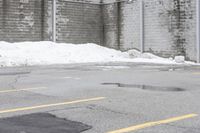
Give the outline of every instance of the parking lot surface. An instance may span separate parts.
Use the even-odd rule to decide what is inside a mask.
[[[5,124],[4,128],[0,128],[0,132],[4,133],[13,131],[18,133],[35,133],[33,126],[38,133],[50,132],[48,126],[55,127],[58,125],[66,124],[69,126],[67,129],[61,126],[57,129],[52,128],[52,131],[59,131],[59,133],[71,132],[74,133],[82,132],[87,133],[123,133],[127,132],[140,133],[200,133],[199,119],[200,109],[200,66],[170,65],[146,64],[124,63],[106,63],[102,64],[94,63],[92,64],[83,64],[63,65],[43,66],[0,68],[0,125]],[[54,117],[56,122],[48,125],[46,121],[53,119]],[[31,124],[39,121],[47,124]],[[34,115],[37,119],[32,119]],[[13,128],[6,128],[6,126]],[[32,130],[29,130],[31,126]]]

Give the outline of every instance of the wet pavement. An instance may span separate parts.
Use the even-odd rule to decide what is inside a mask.
[[[157,86],[143,85],[130,84],[116,83],[101,83],[104,85],[116,85],[118,87],[132,88],[135,89],[135,88],[144,90],[155,91],[176,91],[174,92],[186,91],[186,89],[175,87],[167,87]]]
[[[32,133],[35,129],[34,133],[46,132],[66,133],[67,132],[101,133],[105,133],[125,128],[128,132],[139,133],[199,133],[200,129],[199,125],[200,121],[199,117],[200,111],[200,66],[178,65],[139,64],[131,63],[108,63],[102,64],[96,63],[92,64],[81,64],[61,65],[43,66],[0,68],[0,132],[5,133]],[[134,131],[129,129],[135,129],[138,124],[142,128]],[[152,126],[144,128],[144,122]],[[156,122],[154,126],[150,122]],[[53,128],[42,128],[51,126]],[[162,120],[166,120],[164,124]]]

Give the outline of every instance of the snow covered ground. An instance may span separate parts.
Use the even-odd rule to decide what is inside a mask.
[[[136,50],[132,50],[125,52],[118,51],[113,49],[106,48],[95,44],[81,44],[77,45],[73,44],[59,43],[48,42],[42,41],[44,42],[26,42],[16,43],[0,42],[0,65],[1,67],[6,66],[20,66],[43,65],[60,64],[79,63],[84,63],[99,62],[97,63],[104,62],[135,62],[148,63],[171,64],[178,64],[172,59],[162,58],[149,53],[146,53],[142,54]],[[183,62],[186,64],[194,64],[196,63],[188,62]]]

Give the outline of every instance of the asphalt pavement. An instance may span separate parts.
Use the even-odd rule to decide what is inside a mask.
[[[89,64],[81,64],[61,65],[43,66],[0,68],[0,125],[4,125],[4,129],[0,127],[0,133],[4,133],[10,131],[17,133],[34,133],[34,128],[39,133],[41,127],[41,133],[47,132],[51,132],[48,126],[53,127],[57,125],[68,124],[69,128],[65,125],[58,128],[52,128],[53,133],[59,130],[59,133],[65,132],[74,133],[78,132],[91,133],[151,133],[200,133],[200,66],[180,65],[137,64],[135,63],[91,63]],[[41,124],[30,124],[36,121],[43,123],[48,123],[43,126]],[[66,122],[59,124],[56,121],[63,122],[64,119]],[[46,117],[40,117],[42,113]],[[33,119],[33,116],[40,119]],[[52,126],[51,121],[54,122]],[[55,116],[53,120],[52,116]]]

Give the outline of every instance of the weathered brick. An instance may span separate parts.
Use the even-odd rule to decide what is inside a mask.
[[[39,41],[46,40],[44,41],[52,40],[52,0],[23,0],[25,1],[19,0],[0,0],[0,40],[3,41],[13,42],[26,41]],[[97,1],[93,1],[83,0],[78,2],[72,2],[76,0],[57,0],[57,34],[56,32],[58,42],[75,43],[90,43],[103,44],[103,37],[101,13],[101,7],[97,3]]]
[[[164,57],[173,57],[177,55],[184,55],[187,59],[194,60],[196,59],[196,51],[195,38],[196,30],[195,5],[195,0],[144,0],[144,37],[145,51],[154,53]],[[112,47],[114,42],[115,45],[119,45],[121,50],[126,50],[134,48],[139,50],[140,40],[140,3],[139,5],[140,0],[134,0],[131,2],[121,2],[120,7],[117,8],[121,11],[107,12],[109,13],[105,14],[105,19],[115,18],[119,16],[116,12],[120,13],[120,18],[118,24],[114,25],[109,22],[104,21],[105,29],[104,28],[105,34],[105,38],[109,38],[110,42],[109,43],[105,42],[107,45],[106,46]],[[109,6],[114,8],[115,4],[114,3],[110,3]],[[111,23],[115,23],[115,20],[111,20]],[[117,27],[121,27],[117,29],[121,31],[115,30]],[[117,43],[117,37],[119,41]],[[119,34],[114,34],[118,32]],[[107,5],[104,6],[107,7]]]
[[[61,0],[62,1],[57,2],[57,8],[58,6],[57,13],[57,41],[59,42],[76,43],[74,44],[83,43],[94,43],[98,44],[103,45],[103,36],[101,13],[101,9],[100,5],[96,4],[80,3],[73,2]]]

